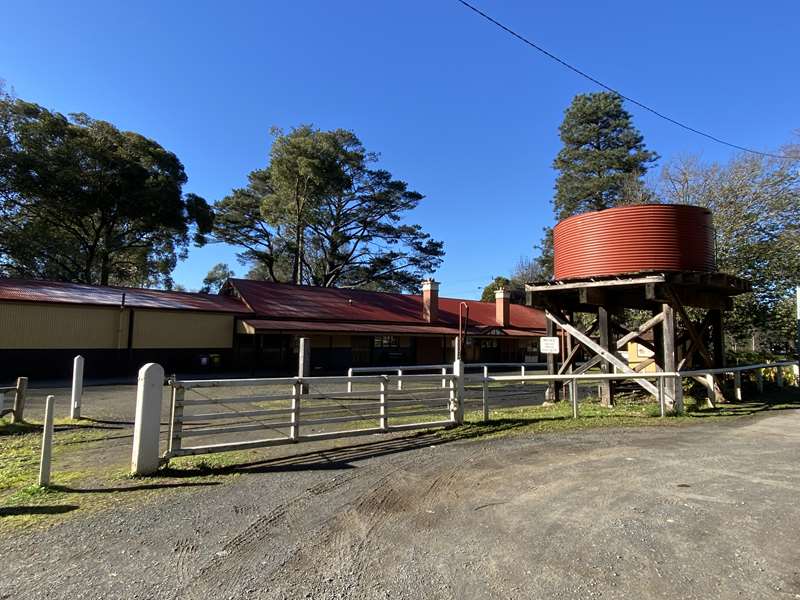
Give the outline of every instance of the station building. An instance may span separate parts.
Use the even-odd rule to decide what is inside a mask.
[[[22,375],[50,379],[69,377],[73,357],[79,353],[86,358],[85,374],[90,378],[131,377],[146,362],[159,362],[168,373],[200,375],[207,373],[252,376],[295,375],[299,337],[310,337],[312,374],[343,374],[350,367],[452,363],[459,329],[459,311],[469,314],[464,359],[468,362],[508,362],[539,361],[538,339],[546,330],[541,310],[511,303],[508,292],[498,290],[495,303],[438,297],[438,282],[426,281],[419,295],[293,285],[230,278],[217,295],[32,280],[0,279],[0,382]]]

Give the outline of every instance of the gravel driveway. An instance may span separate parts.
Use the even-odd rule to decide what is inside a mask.
[[[0,541],[1,598],[178,598],[182,599],[295,598],[703,598],[800,598],[800,411],[789,410],[767,416],[673,428],[606,430],[444,443],[431,434],[402,438],[372,438],[354,446],[316,451],[323,446],[305,446],[306,454],[276,458],[245,466],[221,484],[166,494],[135,508],[122,506]]]

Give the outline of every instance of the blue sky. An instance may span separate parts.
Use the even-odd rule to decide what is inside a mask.
[[[421,224],[436,238],[445,240],[446,260],[438,273],[443,295],[475,297],[491,277],[509,273],[520,256],[530,255],[544,225],[552,224],[550,202],[555,174],[550,165],[559,147],[557,127],[572,96],[596,87],[531,50],[451,0],[231,2],[42,2],[5,0],[0,39],[0,76],[23,98],[62,112],[83,112],[153,138],[180,157],[189,177],[187,189],[213,202],[245,183],[248,172],[266,164],[270,126],[288,128],[302,123],[353,129],[370,150],[381,152],[383,166],[427,197],[410,219]],[[800,94],[800,3],[733,1],[613,2],[475,2],[478,6],[521,33],[625,93],[687,123],[746,146],[767,150],[793,140],[800,123],[797,107]],[[668,124],[633,106],[628,106],[649,147],[663,156],[657,168],[679,155],[699,154],[706,160],[728,160],[733,151]],[[228,262],[242,275],[231,248],[212,245],[193,250],[175,272],[177,282],[195,289],[214,262]]]

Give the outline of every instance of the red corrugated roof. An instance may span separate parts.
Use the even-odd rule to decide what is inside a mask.
[[[173,309],[236,313],[284,323],[292,321],[343,324],[343,331],[351,331],[356,326],[361,331],[390,331],[384,327],[390,323],[393,331],[399,331],[395,326],[402,325],[421,327],[419,333],[457,333],[460,299],[439,298],[439,316],[436,322],[429,324],[422,319],[422,296],[415,295],[293,285],[251,280],[232,279],[229,284],[242,296],[205,294],[45,281],[39,280],[0,279],[0,300],[15,301],[120,306],[124,292],[126,306],[138,308]],[[545,331],[545,318],[540,310],[513,304],[510,308],[510,324],[503,331],[511,335],[526,335],[530,330]],[[478,333],[485,328],[497,328],[494,302],[466,301],[469,306],[469,323],[471,332]],[[384,329],[365,328],[366,323],[383,324]]]
[[[0,300],[15,301],[120,306],[125,294],[125,305],[136,308],[178,309],[211,312],[247,313],[251,312],[243,302],[233,297],[217,295],[109,286],[96,286],[83,284],[37,280],[7,279],[0,279]]]
[[[245,319],[244,323],[259,332],[302,332],[351,333],[402,334],[453,335],[457,335],[457,328],[442,326],[398,324],[394,323],[336,322],[326,322],[303,320],[279,320],[257,319]]]
[[[390,334],[440,335],[458,336],[458,328],[444,325],[420,325],[389,323],[348,322],[324,322],[308,320],[292,320],[246,319],[242,322],[256,331],[273,333],[288,332],[363,333]],[[529,330],[491,327],[479,327],[471,326],[468,332],[469,336],[492,335],[504,335],[516,337],[525,337],[537,335]]]
[[[365,322],[418,324],[423,326],[442,325],[448,327],[457,327],[460,299],[439,298],[439,318],[435,323],[428,325],[422,318],[422,296],[415,295],[307,286],[298,286],[261,281],[231,279],[230,283],[258,316],[273,319],[334,321],[339,322]],[[542,311],[524,306],[512,304],[510,308],[510,319],[509,328],[521,330],[532,329],[543,331],[545,327],[545,319]],[[466,301],[470,308],[469,313],[471,327],[497,327],[494,302]]]

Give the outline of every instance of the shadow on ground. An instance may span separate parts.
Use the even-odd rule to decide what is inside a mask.
[[[68,493],[79,494],[89,493],[92,494],[119,493],[166,489],[173,488],[202,487],[220,485],[220,482],[208,481],[206,482],[159,483],[158,483],[96,488],[82,488],[58,485],[54,486],[49,486],[51,490]]]
[[[30,506],[16,506],[0,507],[0,517],[33,515],[48,515],[61,514],[74,511],[79,508],[77,505],[34,505]]]
[[[451,441],[440,438],[436,433],[423,432],[411,436],[383,439],[373,442],[314,451],[277,458],[219,466],[214,466],[203,464],[194,467],[184,468],[167,466],[158,471],[157,475],[169,477],[191,477],[240,473],[245,474],[316,470],[338,470],[355,468],[353,462],[439,445]]]

